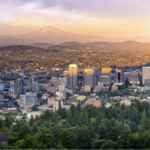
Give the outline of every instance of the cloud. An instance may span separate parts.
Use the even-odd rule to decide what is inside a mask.
[[[5,29],[5,26],[12,26],[16,28],[20,28],[19,32],[24,29],[30,31],[35,28],[35,29],[40,28],[45,25],[51,25],[57,28],[62,30],[76,33],[76,32],[85,34],[87,33],[96,35],[99,33],[105,35],[105,33],[113,35],[118,31],[118,35],[123,33],[132,34],[141,34],[146,32],[145,30],[150,33],[148,26],[150,25],[149,17],[150,11],[150,0],[0,0],[0,25],[3,24],[3,29]]]
[[[140,15],[140,16],[145,14],[147,17],[146,13],[150,13],[150,1],[148,0],[2,0],[0,3],[11,5],[15,5],[19,6],[31,4],[31,8],[32,8],[32,4],[36,5],[39,8],[37,9],[41,9],[56,8],[56,7],[62,9],[79,13],[90,13],[96,15],[100,15],[116,17],[117,16],[127,17]]]
[[[140,17],[140,16],[144,17],[148,17],[148,13],[150,13],[150,1],[148,0],[2,0],[0,3],[10,5],[23,7],[21,6],[26,5],[31,5],[31,10],[33,6],[33,11],[35,10],[35,6],[42,11],[43,9],[56,8],[62,9],[68,11],[69,14],[70,10],[72,12],[79,13],[83,13],[84,15],[91,14],[98,16],[111,17]]]

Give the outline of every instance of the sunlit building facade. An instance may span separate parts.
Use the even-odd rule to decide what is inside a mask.
[[[69,67],[68,71],[69,83],[68,88],[73,89],[77,89],[78,88],[77,81],[78,72],[78,68],[76,64],[70,64]]]
[[[102,68],[102,75],[110,75],[112,69],[110,68]]]
[[[94,76],[95,72],[93,69],[84,69],[84,84],[85,86],[89,86],[93,87],[95,86],[94,82],[95,84],[94,80]]]

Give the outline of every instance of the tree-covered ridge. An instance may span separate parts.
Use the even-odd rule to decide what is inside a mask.
[[[135,101],[129,106],[121,105],[118,103],[108,108],[104,106],[96,108],[90,105],[83,107],[79,104],[77,106],[71,105],[70,109],[66,110],[60,107],[58,111],[54,112],[48,110],[42,115],[38,118],[37,116],[35,119],[32,116],[29,123],[29,126],[24,117],[21,121],[17,121],[15,125],[11,125],[11,122],[6,121],[0,121],[0,127],[5,126],[9,135],[9,148],[14,149],[26,148],[27,149],[48,149],[52,148],[61,149],[65,148],[68,149],[132,149],[137,149],[150,148],[149,138],[150,136],[150,107],[148,103],[144,102]]]
[[[85,49],[79,50],[74,50],[65,46],[52,46],[52,47],[48,49],[44,49],[30,46],[17,45],[15,46],[0,47],[0,70],[9,70],[13,68],[17,68],[20,66],[23,68],[31,70],[34,69],[38,69],[42,66],[45,70],[46,69],[57,67],[67,67],[71,63],[75,63],[79,65],[77,66],[81,69],[88,67],[94,67],[97,69],[104,67],[136,67],[141,66],[150,62],[150,56],[149,58],[150,53],[149,49],[137,49],[139,48],[132,50],[106,50],[101,49],[97,50],[89,50]]]

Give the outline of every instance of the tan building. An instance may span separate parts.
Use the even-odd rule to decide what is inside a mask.
[[[54,86],[50,86],[50,85],[46,88],[47,92],[56,92],[56,87]]]
[[[56,98],[54,97],[50,97],[52,98],[48,98],[47,103],[49,105],[53,105],[53,100]]]
[[[61,98],[57,98],[53,100],[53,110],[54,112],[59,109],[59,107],[60,105],[63,109],[63,100]]]
[[[111,91],[113,92],[118,90],[118,86],[114,86],[113,84]]]
[[[137,72],[133,72],[129,74],[129,83],[134,84],[139,84],[138,73]]]
[[[85,106],[89,105],[93,105],[95,107],[101,107],[101,101],[93,100],[94,99],[90,99],[85,102]]]

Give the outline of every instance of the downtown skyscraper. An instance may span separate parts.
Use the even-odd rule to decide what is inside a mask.
[[[69,84],[68,88],[73,89],[79,88],[78,87],[77,80],[78,72],[78,68],[76,64],[70,64],[68,70],[68,74]]]

